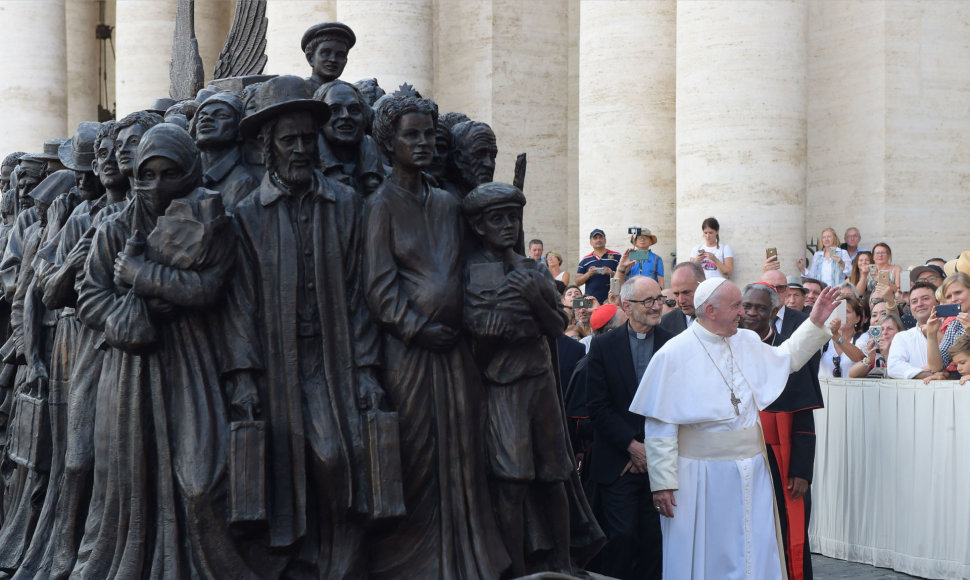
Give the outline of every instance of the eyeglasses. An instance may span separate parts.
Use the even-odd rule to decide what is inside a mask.
[[[656,297],[641,299],[643,300],[627,300],[627,302],[634,303],[638,303],[642,304],[647,308],[651,308],[657,305],[666,299],[661,295]]]
[[[673,307],[677,305],[677,304],[676,300],[672,299],[664,299],[662,303],[668,307]]]

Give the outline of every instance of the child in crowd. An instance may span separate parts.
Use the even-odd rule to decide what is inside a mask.
[[[965,334],[956,339],[954,343],[947,352],[950,356],[954,363],[960,376],[959,380],[961,385],[970,380],[970,335]]]

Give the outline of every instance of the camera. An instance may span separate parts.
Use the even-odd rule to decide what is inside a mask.
[[[868,328],[868,333],[871,338],[876,339],[880,338],[882,333],[882,328],[878,326]]]
[[[629,227],[628,230],[628,234],[633,236],[637,236],[641,234],[643,228],[639,227]]]

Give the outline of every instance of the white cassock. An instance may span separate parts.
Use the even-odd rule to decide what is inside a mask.
[[[787,577],[776,528],[773,487],[764,449],[758,411],[768,406],[783,392],[789,373],[802,367],[830,336],[829,332],[807,321],[784,343],[776,348],[763,343],[755,332],[742,329],[729,338],[719,337],[697,323],[666,343],[652,358],[629,410],[645,416],[645,443],[651,490],[675,490],[674,518],[661,517],[663,540],[663,576],[665,580],[744,579],[766,580]]]

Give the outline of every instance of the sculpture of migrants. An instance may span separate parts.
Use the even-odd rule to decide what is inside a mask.
[[[327,22],[311,26],[300,40],[312,76],[256,76],[265,61],[265,3],[239,0],[232,30],[216,70],[221,77],[201,91],[190,1],[179,1],[176,50],[172,96],[114,122],[81,124],[71,140],[49,139],[40,154],[5,157],[0,173],[0,234],[8,239],[0,261],[0,362],[0,578],[266,578],[512,578],[539,572],[578,573],[604,540],[579,483],[566,435],[556,345],[567,321],[548,270],[523,256],[521,169],[513,185],[493,182],[497,146],[491,127],[455,112],[439,120],[437,105],[406,84],[386,96],[373,78],[356,85],[339,80],[357,36],[346,24]]]

